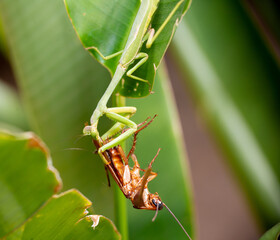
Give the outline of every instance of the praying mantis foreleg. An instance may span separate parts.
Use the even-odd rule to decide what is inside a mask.
[[[129,129],[125,132],[113,140],[99,148],[99,153],[101,153],[108,149],[120,144],[121,142],[125,140],[133,134],[137,129],[137,124],[125,117],[118,114],[111,112],[109,112],[105,114],[107,117],[113,120],[123,124],[129,127]]]

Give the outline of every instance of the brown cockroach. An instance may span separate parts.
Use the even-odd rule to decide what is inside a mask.
[[[153,210],[157,211],[152,221],[154,221],[157,215],[158,211],[164,207],[168,210],[178,223],[181,227],[190,240],[191,239],[189,235],[176,217],[172,212],[167,206],[161,199],[157,193],[153,194],[149,192],[147,184],[156,177],[158,174],[152,171],[152,165],[159,153],[160,149],[158,149],[157,153],[150,163],[146,170],[141,169],[136,157],[134,153],[135,149],[136,141],[137,134],[151,123],[156,116],[144,125],[147,121],[147,120],[137,126],[145,125],[138,130],[134,134],[133,144],[130,151],[127,156],[125,154],[121,146],[119,145],[103,152],[101,157],[106,161],[105,167],[109,184],[110,185],[108,174],[108,170],[123,193],[125,197],[131,200],[133,207],[139,209]],[[93,140],[97,150],[104,144],[106,144],[113,139],[108,139],[101,143],[97,140]],[[129,157],[133,160],[134,166],[130,169],[128,161]],[[140,175],[140,171],[144,172],[143,176]]]

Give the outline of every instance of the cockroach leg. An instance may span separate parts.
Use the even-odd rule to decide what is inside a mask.
[[[132,175],[131,173],[133,179],[138,178],[136,179],[140,178],[140,174],[139,170],[143,170],[139,168],[141,167],[140,166],[135,155],[133,154],[132,153],[131,157],[134,163],[134,165],[131,171]]]
[[[109,174],[108,173],[108,169],[106,165],[104,165],[107,179],[109,188],[111,186],[110,181]]]
[[[130,151],[127,156],[127,158],[128,160],[130,156],[134,153],[136,146],[137,137],[138,133],[144,129],[152,123],[152,122],[155,118],[156,116],[157,118],[157,114],[146,124],[146,123],[149,118],[148,118],[143,122],[138,125],[138,127],[144,124],[145,124],[147,125],[145,125],[137,130],[134,134],[133,144]]]
[[[148,177],[149,177],[152,170],[151,168],[148,168],[145,172],[142,178],[141,185],[140,184],[139,189],[135,195],[135,196],[133,200],[134,204],[133,202],[134,207],[139,208],[145,206],[144,199],[143,200],[144,194],[144,190],[146,187],[148,181]]]
[[[161,149],[159,148],[156,155],[155,156],[150,163],[148,167],[148,168],[152,168],[152,165],[159,154],[159,153]]]
[[[132,154],[131,157],[134,163],[134,167],[140,168],[140,166],[138,162],[137,158],[135,154]]]
[[[125,165],[124,168],[123,180],[124,184],[125,185],[129,183],[130,183],[131,179],[130,170],[128,165]]]
[[[147,170],[145,170],[139,189],[135,195],[134,200],[134,206],[140,208],[145,205],[144,201],[148,201],[147,196],[153,196],[151,199],[156,208],[160,209],[158,210],[162,209],[161,201],[160,200],[157,194],[154,195],[150,194],[146,194],[145,195],[144,190],[147,189],[147,183],[156,177],[157,175],[156,173],[152,172],[152,165],[159,153],[160,149],[159,149],[157,153],[149,165]],[[134,154],[134,159],[136,163],[138,163],[136,158]]]
[[[146,120],[138,124],[137,127],[138,128],[145,124],[146,124],[146,123],[151,117],[150,116],[146,118]]]
[[[142,169],[139,164],[135,155],[136,154],[132,154],[131,157],[134,163],[134,166],[132,170],[131,171],[133,172],[133,176],[138,176],[140,177],[139,171],[141,171],[145,173],[147,170]],[[154,179],[157,175],[157,173],[151,171],[149,176],[147,182],[149,182]],[[149,168],[153,167],[152,166],[152,165],[150,162]],[[151,160],[154,161],[154,160],[155,159]]]
[[[119,145],[118,144],[117,149],[121,157],[125,164],[126,165],[128,165],[128,159],[127,159],[125,154],[121,146]]]

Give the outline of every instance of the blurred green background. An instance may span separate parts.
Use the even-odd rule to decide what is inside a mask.
[[[167,66],[174,93],[163,68],[157,77],[153,95],[143,99],[129,100],[129,104],[137,105],[139,110],[133,120],[140,122],[156,113],[160,116],[139,138],[136,154],[144,166],[152,159],[158,147],[163,148],[153,168],[160,174],[150,185],[151,192],[157,191],[192,234],[196,230],[196,239],[256,239],[280,220],[280,121],[279,26],[279,3],[275,1],[217,1],[195,0],[178,29],[166,58]],[[0,0],[1,35],[0,79],[0,118],[1,126],[35,131],[49,146],[54,162],[62,177],[65,189],[76,187],[93,202],[93,211],[114,219],[113,193],[107,184],[101,160],[91,154],[94,150],[89,139],[85,138],[78,140],[84,123],[89,120],[90,114],[109,82],[109,74],[84,51],[67,17],[62,1]],[[130,232],[131,239],[145,239],[184,238],[183,234],[167,213],[161,211],[155,223],[150,222],[154,213],[132,209],[127,200]],[[66,149],[80,146],[87,151],[71,151]],[[186,159],[185,148],[188,149],[189,163]],[[176,115],[180,116],[183,132]],[[194,203],[192,200],[192,187],[194,192]],[[190,179],[190,172],[192,176],[193,188]],[[176,106],[173,100],[173,95],[176,99]],[[183,144],[182,133],[185,139]]]

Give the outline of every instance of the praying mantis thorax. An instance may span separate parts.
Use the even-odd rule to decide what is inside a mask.
[[[132,27],[125,47],[122,56],[120,60],[120,64],[125,68],[130,65],[139,51],[139,50],[142,45],[142,40],[144,36],[146,33],[151,21],[152,17],[155,12],[157,8],[157,6],[160,0],[141,0],[141,4]]]

